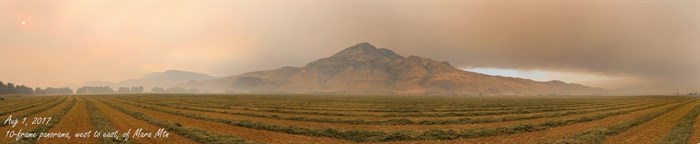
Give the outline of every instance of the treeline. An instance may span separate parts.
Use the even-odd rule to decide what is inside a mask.
[[[6,84],[0,81],[0,94],[31,94],[33,93],[33,89],[29,87],[22,85],[16,85],[12,83],[8,83]]]
[[[151,92],[156,93],[199,93],[200,91],[200,90],[195,88],[187,89],[180,87],[175,87],[165,88],[155,87],[151,89]]]
[[[23,85],[18,85],[11,83],[6,84],[0,81],[0,94],[22,94],[26,95],[35,94],[39,95],[62,94],[73,94],[74,92],[73,90],[67,87],[59,88],[48,87],[43,89],[39,87],[33,88]],[[116,91],[108,86],[86,86],[76,89],[75,93],[80,94],[96,94],[119,93],[143,93],[145,89],[143,86],[133,87],[119,87]],[[156,93],[199,93],[201,90],[194,88],[188,89],[180,87],[171,87],[167,88],[155,87],[151,89],[151,92]]]
[[[114,91],[111,87],[107,86],[85,86],[80,88],[79,88],[76,93],[81,94],[93,94],[112,93],[141,93],[145,90],[144,89],[142,86],[136,87],[121,87],[116,90],[118,91]]]
[[[49,87],[45,89],[40,89],[42,88],[38,87],[35,89],[31,89],[33,88],[23,85],[16,85],[12,83],[8,83],[6,84],[1,81],[0,82],[0,94],[23,94],[27,95],[32,94],[72,94],[73,90],[69,88],[66,87],[62,88],[55,88]]]
[[[137,87],[130,87],[132,88],[126,87],[120,87],[117,92],[118,93],[142,93],[144,90],[145,89],[141,86]]]
[[[107,86],[86,86],[79,88],[77,91],[77,93],[82,94],[91,94],[110,93],[141,93],[145,90],[144,89],[142,86],[136,87],[121,87],[116,91],[114,91],[111,87]]]
[[[111,87],[105,86],[104,87],[100,86],[83,86],[85,87],[78,88],[76,92],[78,94],[86,94],[93,93],[91,94],[100,93],[113,93],[114,91]]]
[[[143,93],[145,89],[141,86],[137,87],[119,87],[116,91],[110,87],[108,86],[85,86],[80,88],[79,88],[76,93],[81,94],[94,94],[115,93]],[[153,87],[150,92],[157,93],[198,93],[201,91],[198,89],[193,88],[191,89],[187,89],[180,87],[171,87],[169,88]]]
[[[73,90],[69,88],[65,87],[63,88],[58,88],[48,87],[44,89],[38,87],[34,90],[34,94],[73,94]]]

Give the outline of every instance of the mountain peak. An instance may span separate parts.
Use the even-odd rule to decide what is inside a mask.
[[[375,48],[375,49],[377,48],[373,45],[367,42],[362,42],[358,43],[354,46],[359,47],[368,47]]]
[[[334,56],[338,56],[355,55],[362,54],[377,53],[378,49],[374,46],[368,43],[364,42],[363,43],[359,43],[353,46],[347,48],[335,54]]]
[[[347,48],[337,53],[330,57],[341,58],[343,58],[349,60],[363,61],[380,58],[395,59],[401,59],[404,57],[400,55],[399,55],[388,49],[382,48],[377,48],[371,44],[366,42],[363,42]]]
[[[474,74],[456,69],[447,62],[434,60],[417,56],[404,57],[395,53],[390,49],[378,48],[368,43],[359,43],[346,48],[331,56],[314,61],[302,67],[286,67],[274,70],[253,72],[211,81],[205,81],[196,85],[209,86],[209,90],[249,93],[328,93],[351,94],[433,94],[440,95],[444,94],[451,95],[455,94],[468,95],[485,94],[489,95],[534,94],[544,94],[566,92],[578,92],[582,94],[596,89],[580,85],[567,84],[562,82],[542,82],[523,79]]]
[[[173,69],[171,70],[169,70],[162,72],[163,74],[168,73],[186,73],[186,71],[182,71]]]

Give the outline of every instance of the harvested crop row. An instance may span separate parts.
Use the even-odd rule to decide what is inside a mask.
[[[391,104],[383,103],[379,104],[365,103],[361,103],[354,106],[361,109],[350,108],[342,104],[331,104],[320,106],[314,106],[315,102],[296,100],[289,100],[284,102],[289,104],[280,104],[276,103],[273,107],[280,106],[296,106],[294,107],[282,107],[285,108],[297,108],[301,107],[308,108],[322,108],[320,109],[311,109],[314,110],[330,110],[335,109],[344,111],[353,110],[365,111],[370,110],[398,110],[403,111],[407,109],[424,110],[441,110],[460,109],[473,108],[484,109],[484,107],[476,107],[476,103],[472,104],[446,103],[440,103],[438,102],[429,104],[425,103],[412,103],[417,105],[413,107],[402,107],[406,104]],[[172,99],[153,98],[149,99],[141,98],[138,100],[174,100],[180,102],[205,103],[210,103],[219,105],[222,104],[237,106],[250,107],[270,107],[270,105],[265,103],[255,102],[261,104],[252,104],[248,102],[221,100],[201,100],[194,98]],[[581,102],[571,103],[555,102],[555,106],[578,105],[587,105],[594,104],[594,102]],[[551,105],[543,105],[527,104],[526,106],[529,108],[548,107],[554,107]],[[524,108],[522,107],[511,107],[517,105],[511,105],[499,104],[499,108],[504,108],[503,106],[515,108]],[[430,107],[430,105],[449,106],[455,107],[454,108],[434,107]],[[456,105],[464,105],[468,107],[454,106]],[[607,102],[600,102],[603,103],[609,103]],[[273,102],[267,102],[270,103],[275,103]]]
[[[394,110],[390,109],[372,110],[363,110],[363,112],[381,112],[378,114],[386,113],[384,112],[401,113],[415,113],[419,112],[423,113],[430,112],[437,112],[437,110],[423,110],[425,111],[412,109],[408,108],[410,109],[402,109]],[[495,109],[488,109],[491,110],[504,110],[523,109],[529,109],[536,108],[532,106],[522,107],[512,107],[508,106],[506,107],[495,107]],[[306,109],[307,107],[308,106],[303,106],[303,108],[287,107],[281,107],[278,109],[283,109],[287,110],[294,109]],[[556,102],[552,102],[546,107],[562,107],[560,106],[556,106],[559,104]],[[465,111],[476,111],[473,109],[457,109],[461,111],[467,110]],[[323,110],[313,109],[314,112],[319,112],[319,111],[323,112]],[[258,107],[260,108],[271,107],[269,106],[261,106],[263,107]],[[343,113],[352,113],[347,111],[343,111]],[[387,105],[387,107],[393,107],[393,105]],[[450,112],[448,111],[441,111],[444,112]],[[217,105],[219,104],[215,104],[213,105]],[[644,98],[647,99],[649,98]]]
[[[26,107],[26,109],[16,111],[8,113],[2,116],[1,118],[7,118],[11,116],[14,118],[22,118],[27,117],[34,114],[44,111],[44,110],[52,108],[63,103],[68,100],[68,97],[64,97],[60,100],[51,102],[45,104],[39,105],[35,107]],[[0,125],[0,128],[7,127],[10,125]]]
[[[4,117],[9,114],[12,113],[28,109],[33,108],[44,105],[50,103],[55,102],[59,99],[58,98],[43,102],[38,102],[31,104],[18,107],[17,107],[13,109],[3,110],[5,111],[0,112],[0,117]]]
[[[125,111],[128,110],[141,113],[150,117],[158,118],[158,119],[172,123],[180,123],[184,127],[201,129],[205,129],[206,131],[231,135],[237,136],[249,141],[272,143],[283,143],[291,141],[312,141],[322,143],[346,143],[345,141],[328,138],[322,138],[296,135],[266,131],[240,127],[219,123],[195,119],[185,117],[156,111],[123,104],[117,104],[110,100],[104,100],[114,103],[109,106],[116,108],[118,107]]]
[[[623,114],[604,117],[598,117],[578,123],[551,128],[543,130],[526,132],[509,135],[505,135],[489,137],[483,137],[470,139],[466,139],[447,141],[412,141],[409,143],[433,143],[437,142],[444,143],[559,143],[551,140],[564,138],[565,137],[570,136],[578,132],[584,131],[596,128],[608,127],[616,124],[620,122],[645,116],[650,113],[654,112],[674,109],[690,102],[689,100],[681,104],[671,104],[637,111],[627,112],[622,112]]]
[[[692,127],[692,133],[689,140],[688,139],[688,143],[693,144],[700,143],[700,115],[696,117],[695,122]]]
[[[23,107],[25,106],[34,104],[48,101],[52,101],[58,98],[59,97],[43,97],[39,98],[31,99],[31,98],[13,101],[6,103],[0,104],[0,112],[5,111],[12,110],[10,109],[15,109],[18,107]]]
[[[662,115],[654,119],[640,125],[633,127],[628,130],[605,139],[605,143],[621,142],[628,143],[652,143],[656,142],[659,138],[670,131],[681,119],[684,115],[692,110],[700,103],[700,101],[696,101],[696,102],[683,106],[678,109]]]
[[[689,140],[693,133],[693,124],[696,123],[696,117],[700,116],[700,105],[696,105],[692,110],[684,115],[677,123],[674,128],[663,137],[656,142],[659,143],[666,143],[670,144],[679,143],[696,143],[694,142]],[[697,142],[700,143],[700,141]]]
[[[87,109],[89,110],[91,125],[96,129],[93,129],[97,132],[98,131],[102,133],[108,133],[107,137],[103,134],[99,137],[101,138],[96,138],[98,142],[104,144],[119,143],[127,143],[117,137],[112,138],[108,137],[109,133],[117,131],[109,122],[104,114],[97,110],[93,103],[88,101],[85,97],[86,96],[82,96],[83,99]],[[127,141],[130,142],[134,142],[132,141]]]
[[[3,100],[0,100],[0,105],[3,105],[15,102],[25,101],[30,100],[36,100],[38,98],[46,98],[44,97],[40,97],[30,96],[32,97],[26,96],[0,96],[0,98],[3,98]]]
[[[648,113],[644,115],[633,119],[629,119],[621,122],[619,122],[614,125],[608,127],[588,130],[586,131],[580,132],[575,135],[565,139],[558,140],[558,142],[573,143],[601,143],[610,136],[616,135],[638,125],[645,123],[651,120],[678,108],[685,105],[690,105],[686,102],[684,103],[678,104],[672,107],[653,112]]]
[[[55,133],[63,133],[67,132],[71,134],[79,133],[83,132],[92,131],[95,129],[91,126],[90,116],[85,105],[85,100],[82,98],[77,98],[77,101],[73,107],[60,119],[56,119],[57,124],[48,130],[48,132]],[[74,137],[70,138],[54,138],[49,141],[45,140],[43,141],[39,141],[39,143],[94,143],[98,142],[92,137],[86,138],[77,138]]]
[[[47,132],[52,128],[56,126],[57,124],[61,122],[61,121],[67,113],[73,109],[77,102],[77,100],[75,97],[71,97],[71,101],[69,105],[61,109],[56,112],[50,113],[51,121],[45,124],[37,125],[31,125],[37,127],[33,128],[29,127],[24,127],[26,128],[31,129],[30,133],[42,133]],[[40,139],[41,140],[42,140],[40,135],[38,138],[23,138],[19,139],[18,143],[38,143]],[[42,142],[47,141],[53,141],[56,139],[51,139],[47,140],[45,137]],[[41,116],[41,114],[38,115]]]
[[[468,138],[485,137],[485,139],[494,138],[489,136],[509,135],[527,132],[535,132],[539,131],[548,130],[559,127],[565,127],[569,125],[582,123],[599,120],[614,116],[637,112],[633,110],[630,111],[623,111],[590,117],[586,117],[582,118],[572,119],[561,121],[550,121],[542,123],[536,124],[528,124],[514,125],[509,127],[505,127],[493,129],[481,129],[469,130],[461,132],[449,131],[441,131],[437,130],[430,133],[429,132],[427,136],[434,138],[442,140],[447,139],[454,139],[458,137]],[[645,115],[640,119],[648,118],[652,118],[675,109],[689,102],[684,102],[686,103],[671,106],[657,112],[656,115],[648,116],[650,115]],[[459,143],[484,143],[483,139],[476,139],[476,141],[472,141],[475,139],[466,139],[468,140],[459,141]],[[508,142],[522,143],[530,141],[517,142],[510,139],[504,139],[501,137],[496,137],[500,140],[505,140],[507,141],[495,142],[496,143],[503,143]],[[489,141],[486,143],[494,143],[493,141]],[[425,134],[421,136],[426,136]]]
[[[539,114],[569,111],[575,111],[596,109],[614,106],[618,106],[631,105],[650,102],[656,102],[654,101],[638,101],[619,104],[599,105],[582,107],[566,108],[535,109],[508,111],[486,111],[488,112],[481,111],[473,112],[451,113],[441,113],[437,114],[423,113],[393,113],[377,115],[369,114],[358,114],[336,113],[312,112],[304,112],[284,110],[268,109],[253,109],[247,108],[241,109],[222,106],[213,106],[190,104],[186,104],[174,102],[166,102],[144,101],[139,100],[140,103],[154,104],[163,106],[176,105],[182,107],[194,107],[217,110],[223,110],[234,113],[249,113],[251,112],[259,114],[265,114],[283,116],[299,116],[316,115],[315,118],[334,118],[351,117],[356,119],[371,120],[385,120],[391,118],[399,117],[404,119],[417,120],[436,120],[442,118],[451,119],[460,118],[479,116],[513,115]],[[439,118],[434,118],[432,117],[441,117]],[[129,101],[135,101],[134,99]]]
[[[404,130],[408,129],[413,130],[419,130],[423,131],[431,129],[454,129],[452,128],[461,129],[476,128],[493,127],[497,127],[505,125],[510,125],[520,123],[528,123],[539,122],[555,120],[567,119],[571,117],[543,118],[531,120],[517,121],[500,122],[484,124],[472,124],[450,125],[363,125],[341,124],[333,124],[309,122],[283,120],[279,120],[249,117],[236,116],[227,114],[216,113],[174,109],[170,108],[153,106],[146,106],[146,108],[164,111],[176,111],[181,113],[185,112],[190,113],[195,113],[199,115],[209,116],[210,117],[223,118],[235,120],[245,120],[280,125],[291,125],[309,128],[316,128],[320,127],[325,128],[331,128],[343,130],[363,129],[370,130],[380,130],[385,131],[400,130]],[[603,111],[580,115],[571,115],[574,117],[581,117],[595,115],[608,112],[613,110]],[[641,107],[625,108],[628,109],[638,109],[650,106],[639,106]],[[143,104],[128,103],[135,105],[141,105]],[[664,105],[668,103],[660,103]],[[120,101],[119,99],[114,101]]]
[[[608,117],[619,115],[650,108],[662,106],[663,105],[657,105],[651,107],[607,113],[592,116],[556,121],[549,121],[532,125],[517,125],[506,127],[501,127],[490,129],[473,129],[465,130],[460,132],[452,130],[432,130],[419,133],[408,131],[396,131],[388,133],[379,131],[366,131],[358,130],[340,131],[328,128],[322,129],[311,129],[295,127],[272,125],[261,123],[254,123],[243,121],[230,120],[217,117],[202,116],[198,114],[186,113],[179,111],[173,111],[151,108],[142,110],[149,110],[151,109],[167,113],[198,119],[218,122],[238,126],[274,131],[314,136],[322,136],[350,140],[358,142],[371,141],[390,141],[413,140],[448,139],[469,138],[511,134],[529,131],[533,131],[544,130],[549,128],[562,126],[601,119]],[[449,136],[441,136],[446,133]]]
[[[87,96],[87,101],[93,105],[99,113],[103,114],[104,117],[114,129],[120,133],[122,133],[129,130],[134,131],[139,128],[142,128],[144,132],[156,132],[160,127],[153,125],[141,120],[120,112],[96,100],[91,99],[96,96]],[[167,138],[147,138],[149,137],[141,138],[131,138],[127,140],[127,142],[144,143],[180,143],[184,144],[189,143],[197,143],[195,142],[176,134],[172,134]],[[120,138],[119,141],[124,141],[124,138]]]
[[[201,129],[185,128],[179,123],[174,123],[164,122],[160,120],[153,118],[142,113],[128,110],[121,107],[112,105],[108,103],[108,105],[126,114],[130,115],[135,118],[143,120],[149,123],[166,129],[182,136],[190,139],[195,142],[202,143],[227,143],[236,144],[245,143],[245,140],[239,138],[234,136],[211,133],[207,131]]]
[[[61,113],[61,111],[68,110],[71,108],[75,101],[71,97],[71,100],[66,100],[69,98],[66,98],[56,105],[55,105],[38,109],[33,109],[15,118],[22,118],[27,117],[28,120],[30,120],[34,117],[50,117],[55,116]],[[0,127],[0,131],[6,132],[9,131],[13,131],[18,132],[16,131],[22,130],[22,132],[34,131],[47,130],[44,128],[47,128],[45,124],[30,124],[30,122],[25,125],[19,125],[19,124],[14,127],[8,125],[6,126]],[[7,137],[0,137],[0,143],[16,142],[18,139]],[[19,139],[21,143],[32,142],[37,139]],[[55,122],[55,119],[49,122]]]
[[[189,99],[182,99],[172,100],[178,103],[187,103],[197,105],[225,106],[232,107],[247,108],[251,109],[264,108],[272,108],[289,110],[292,109],[308,109],[308,106],[304,105],[303,108],[297,107],[280,107],[277,105],[273,106],[269,106],[270,104],[263,106],[254,107],[248,106],[235,106],[238,104],[230,104],[236,102],[222,101],[212,101],[202,100],[194,98]],[[389,107],[382,108],[381,110],[359,110],[362,112],[380,112],[380,114],[386,112],[396,112],[400,113],[413,112],[424,112],[422,113],[429,112],[454,112],[454,110],[447,110],[447,111],[432,109],[423,110],[407,109],[402,109],[392,110],[387,108],[392,108],[391,105],[385,105]],[[522,109],[526,109],[537,108],[539,107],[530,106],[526,107],[513,107],[505,108],[501,107],[497,109],[489,109],[492,110],[505,110]],[[545,108],[549,107],[550,108],[555,107],[570,106],[572,105],[556,105],[560,103],[553,102],[553,103],[546,106]],[[330,110],[327,108],[325,109],[309,109],[316,112]],[[476,109],[455,109],[461,111],[473,111]],[[345,109],[343,111],[345,113],[352,112]],[[156,100],[151,99],[154,101],[164,101],[162,100],[154,99]],[[411,104],[415,106],[420,106],[420,104]],[[582,104],[586,105],[591,103],[590,102]],[[334,108],[338,106],[333,106],[329,108]],[[647,99],[656,99],[654,98],[644,98]],[[627,102],[625,101],[617,101],[620,102]],[[482,107],[478,109],[483,109]],[[554,106],[551,105],[554,104]]]
[[[483,123],[498,122],[542,118],[564,116],[594,112],[619,109],[645,105],[646,104],[638,104],[605,108],[591,109],[585,109],[576,111],[556,112],[540,114],[521,116],[499,117],[466,118],[452,119],[435,119],[416,121],[408,118],[379,120],[377,121],[362,119],[334,119],[314,117],[298,116],[272,115],[268,115],[257,113],[240,112],[227,110],[207,108],[186,107],[175,105],[144,103],[140,104],[147,104],[163,106],[177,109],[220,113],[233,115],[253,117],[273,119],[282,120],[303,121],[309,122],[330,123],[356,124],[375,125],[433,125],[440,124],[438,125],[457,124],[468,124]],[[137,102],[129,101],[133,103],[139,103]]]
[[[264,114],[281,116],[296,117],[309,117],[308,114],[302,113],[284,114],[280,114],[273,112],[250,110],[239,110],[235,109],[219,108],[204,106],[190,105],[174,103],[167,103],[147,102],[139,101],[136,103],[141,103],[155,105],[174,107],[173,106],[184,108],[190,108],[193,110],[200,109],[220,111],[225,111],[228,113],[247,113]],[[480,114],[476,113],[471,115],[498,116],[502,116],[511,117],[523,115],[537,114],[542,115],[551,115],[551,113],[576,113],[576,111],[587,111],[604,108],[615,107],[620,107],[634,105],[642,105],[650,102],[645,101],[634,101],[629,104],[621,104],[604,106],[589,108],[583,108],[572,110],[567,111],[559,110],[555,110],[544,112],[535,113],[528,110],[524,110],[520,113],[515,113],[511,114],[510,112],[505,113],[496,115],[497,113]],[[384,118],[368,117],[353,115],[342,115],[338,114],[333,116],[310,116],[313,118],[329,119],[330,118],[345,118],[350,117],[355,119],[370,120],[390,120],[391,117]],[[443,119],[439,118],[425,118],[417,117],[419,118],[407,117],[399,117],[403,119],[416,120],[433,120],[448,121],[453,118],[447,117]],[[468,117],[461,116],[463,117],[457,117],[463,119]],[[469,119],[473,119],[478,117],[469,117]],[[487,117],[479,117],[482,118],[489,118]],[[137,102],[133,100],[129,101]],[[655,102],[657,101],[650,101]]]
[[[508,114],[526,114],[548,112],[552,112],[572,110],[589,109],[603,107],[623,105],[636,104],[631,102],[619,102],[621,103],[603,104],[590,105],[580,106],[567,106],[551,107],[529,108],[516,109],[494,110],[472,110],[464,109],[464,111],[444,112],[408,112],[388,113],[384,112],[373,114],[369,112],[353,112],[331,113],[326,113],[314,111],[302,110],[293,110],[271,109],[252,109],[259,111],[280,113],[297,114],[303,114],[307,115],[311,114],[318,115],[326,115],[330,114],[335,115],[354,116],[375,117],[424,117],[428,118],[443,117],[453,117],[476,116],[501,115]],[[643,103],[648,101],[637,101]]]
[[[205,104],[203,103],[219,105],[242,106],[253,108],[258,107],[271,107],[269,106],[276,107],[286,105],[275,102],[281,99],[286,103],[296,106],[305,108],[314,107],[313,104],[320,103],[311,101],[294,99],[283,99],[279,97],[273,97],[273,99],[265,99],[265,102],[255,101],[250,102],[239,99],[240,96],[231,96],[233,100],[223,100],[212,98],[204,100],[200,100],[196,98],[168,98],[164,99],[157,96],[147,95],[147,97],[156,97],[151,99],[162,101],[163,100],[176,100],[179,102],[192,102],[196,104]],[[407,112],[425,110],[432,110],[430,111],[441,109],[436,107],[422,108],[427,105],[449,106],[462,105],[473,108],[483,109],[486,107],[478,107],[484,103],[480,101],[475,101],[462,102],[457,102],[449,101],[449,103],[444,103],[431,101],[431,103],[413,102],[410,101],[405,104],[401,103],[394,104],[388,103],[383,103],[377,104],[373,101],[361,103],[358,106],[360,111],[373,111],[398,112]],[[550,104],[544,104],[540,102],[532,103],[524,103],[504,104],[504,101],[500,101],[492,102],[495,108],[502,108],[507,107],[511,109],[545,107],[553,107],[564,106],[574,104],[580,104],[584,105],[594,103],[593,100],[584,102],[576,101],[569,103],[556,101]],[[339,110],[346,111],[351,110],[351,108],[343,107],[343,104],[335,104],[333,105],[326,105],[320,108],[323,109],[311,109],[314,110],[337,109]],[[369,109],[373,105],[380,105],[374,109]],[[413,104],[412,107],[403,107],[407,104]],[[280,107],[286,109],[291,109],[296,107]],[[463,107],[458,107],[459,109],[463,109]],[[517,107],[519,106],[527,106],[525,107]],[[474,109],[466,109],[470,111]],[[607,101],[600,103],[606,103]]]
[[[0,103],[0,111],[9,108],[11,108],[24,105],[36,103],[46,101],[50,101],[58,98],[60,97],[39,97],[35,98],[27,98],[11,100],[5,100],[5,102],[4,103]]]

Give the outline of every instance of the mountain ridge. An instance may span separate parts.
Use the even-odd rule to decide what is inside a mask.
[[[527,79],[487,75],[458,69],[453,67],[449,62],[430,59],[412,55],[405,57],[385,48],[378,48],[368,43],[358,43],[328,57],[319,59],[300,67],[287,66],[272,70],[257,71],[216,79],[205,80],[187,84],[182,86],[204,89],[210,92],[257,93],[323,93],[346,94],[381,94],[436,95],[532,95],[555,94],[588,94],[593,93],[602,89],[557,81],[541,82]]]
[[[161,72],[157,72],[145,74],[142,77],[129,79],[118,82],[95,81],[82,84],[82,86],[108,86],[116,89],[120,87],[135,87],[142,86],[148,90],[153,87],[159,87],[163,88],[174,87],[188,83],[209,79],[214,79],[219,77],[212,76],[207,74],[194,72],[177,70],[172,69]]]

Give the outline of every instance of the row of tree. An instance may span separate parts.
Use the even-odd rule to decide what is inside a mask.
[[[117,91],[117,93],[142,93],[144,90],[145,89],[141,86],[137,87],[130,87],[132,88],[126,87],[120,87]]]
[[[16,85],[12,83],[8,83],[6,84],[1,81],[0,82],[0,94],[72,94],[73,90],[69,88],[66,87],[62,88],[55,88],[49,87],[43,90],[37,86],[36,90],[24,85]]]
[[[165,88],[155,87],[151,89],[151,92],[158,93],[199,93],[200,91],[200,90],[195,88],[187,89],[180,87],[173,87]]]
[[[6,84],[0,81],[0,94],[73,94],[73,90],[67,87],[61,88],[56,88],[48,87],[44,89],[38,87],[34,89],[30,87],[22,85],[16,85],[12,83],[8,83]],[[81,94],[91,94],[114,93],[144,93],[144,86],[134,87],[121,87],[117,89],[117,91],[108,86],[84,86],[76,90],[76,93]],[[188,89],[180,87],[171,87],[167,88],[155,87],[151,89],[151,92],[158,93],[199,93],[201,90],[194,88]]]
[[[66,87],[62,88],[56,88],[48,87],[44,89],[38,87],[34,90],[34,94],[50,94],[48,95],[55,94],[73,94],[73,90],[69,88]]]
[[[111,87],[107,86],[85,86],[80,88],[79,88],[76,93],[81,94],[92,94],[111,93],[142,93],[144,90],[145,89],[141,86],[137,87],[121,87],[116,90],[118,91],[114,91]]]
[[[79,88],[76,93],[81,94],[93,94],[114,93],[143,93],[145,89],[141,86],[137,87],[121,87],[114,91],[111,87],[107,86],[85,86],[80,88]],[[195,88],[189,89],[184,88],[180,87],[171,87],[167,88],[155,87],[151,89],[151,92],[156,93],[199,93],[200,91],[201,90]]]
[[[105,86],[104,87],[100,86],[83,86],[85,87],[78,88],[76,92],[78,94],[91,94],[108,93],[113,93],[114,91],[111,87]]]
[[[22,85],[16,85],[12,83],[8,83],[6,84],[0,81],[0,94],[31,94],[33,93],[33,89],[29,87]]]

